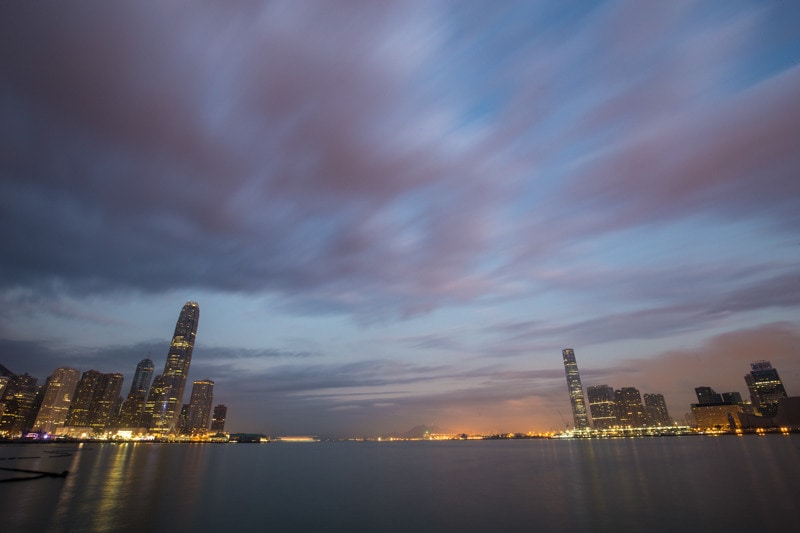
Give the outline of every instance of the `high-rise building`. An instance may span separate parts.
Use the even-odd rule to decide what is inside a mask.
[[[180,411],[176,424],[176,432],[180,434],[187,434],[191,433],[189,425],[189,416],[190,404],[183,404]]]
[[[70,405],[65,423],[66,426],[75,427],[89,427],[93,406],[93,399],[96,391],[99,389],[103,374],[95,370],[87,370],[82,375]]]
[[[210,430],[213,433],[220,433],[224,432],[225,423],[227,414],[227,409],[226,405],[220,404],[214,407]]]
[[[100,432],[117,427],[119,420],[119,413],[121,402],[121,392],[123,381],[123,375],[119,373],[108,373],[102,375],[99,388],[94,395],[90,417],[90,425],[96,432]]]
[[[30,429],[35,421],[38,405],[41,400],[41,394],[42,387],[37,387],[37,379],[25,373],[21,375],[11,375],[5,387],[0,403],[0,434],[15,436],[21,435],[26,430]]]
[[[743,377],[746,382],[749,390],[752,403],[762,416],[769,417],[773,417],[777,414],[778,401],[788,396],[776,369],[774,369],[769,361],[762,360],[751,363],[751,372]]]
[[[619,425],[623,427],[644,427],[646,423],[645,411],[640,392],[639,390],[633,387],[624,387],[616,391],[615,396],[617,408],[617,417]]]
[[[213,392],[214,382],[208,378],[204,380],[194,381],[192,389],[188,413],[187,428],[188,432],[194,434],[202,434],[208,432],[209,423],[213,401]]]
[[[135,375],[130,390],[126,399],[122,406],[120,418],[120,427],[129,428],[136,428],[143,427],[142,422],[142,417],[150,387],[151,380],[154,370],[153,362],[149,358],[145,358],[137,364]]]
[[[595,429],[610,429],[617,425],[615,397],[614,389],[611,386],[605,385],[592,386],[587,388],[587,394],[592,421]]]
[[[153,433],[166,433],[175,431],[182,401],[190,364],[199,318],[199,307],[197,303],[189,301],[184,305],[178,319],[170,346],[164,370],[160,377],[155,380],[147,402],[149,430]]]
[[[732,404],[742,404],[743,400],[739,392],[725,392],[721,394],[722,402]]]
[[[65,421],[65,426],[85,428],[91,427],[94,431],[98,433],[111,428],[117,423],[120,393],[123,381],[123,374],[115,373],[105,374],[95,370],[89,370],[84,372],[78,384]]]
[[[572,410],[575,429],[581,430],[590,428],[589,420],[580,377],[573,349],[562,349],[562,355]]]
[[[698,403],[702,405],[709,404],[715,404],[723,402],[722,396],[718,393],[712,388],[708,386],[695,387],[696,395],[698,399]]]
[[[129,393],[129,396],[136,393],[148,393],[155,366],[149,357],[140,361],[137,365]]]
[[[644,396],[644,400],[646,416],[646,422],[648,426],[672,426],[672,420],[668,412],[664,397],[662,394],[646,394]]]
[[[32,429],[42,433],[53,434],[57,428],[63,427],[69,410],[70,404],[76,390],[80,376],[80,372],[72,368],[59,368],[48,378],[44,393],[42,403]]]

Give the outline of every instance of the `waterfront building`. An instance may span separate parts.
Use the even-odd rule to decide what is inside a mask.
[[[776,415],[778,403],[782,398],[788,397],[785,389],[776,369],[774,369],[769,361],[762,360],[751,363],[751,372],[744,377],[750,393],[750,397],[753,405],[763,417],[772,417]]]
[[[714,404],[723,402],[723,397],[712,388],[707,386],[702,386],[700,387],[696,387],[695,391],[699,404]]]
[[[587,388],[587,394],[592,421],[595,429],[610,429],[617,425],[615,394],[613,386],[605,385],[592,386]]]
[[[225,423],[227,414],[227,409],[226,405],[220,404],[214,407],[210,430],[213,433],[220,433],[224,432]]]
[[[647,426],[671,426],[673,423],[668,411],[663,394],[649,394],[645,393],[644,398]]]
[[[733,430],[742,428],[741,416],[742,410],[741,405],[721,402],[716,403],[691,404],[692,414],[699,429],[710,430]]]
[[[65,426],[76,427],[88,427],[92,410],[92,404],[95,392],[99,389],[102,377],[102,373],[92,369],[84,372],[79,382],[69,408],[67,417],[65,421]]]
[[[21,375],[11,375],[4,389],[2,398],[0,400],[0,434],[14,436],[21,435],[23,431],[31,428],[35,420],[38,406],[41,401],[41,387],[37,387],[37,379],[25,373]]]
[[[573,349],[562,349],[562,355],[566,376],[575,429],[581,430],[590,428],[590,424],[580,377]]]
[[[193,384],[187,418],[187,432],[194,434],[203,434],[207,432],[211,415],[211,410],[213,403],[213,392],[214,382],[209,379],[193,381]]]
[[[89,370],[84,372],[79,382],[69,409],[65,423],[67,427],[83,428],[98,433],[111,428],[116,425],[120,394],[123,381],[123,374],[115,373],[105,374],[95,370]]]
[[[619,426],[624,427],[644,427],[646,424],[646,419],[645,410],[639,390],[633,387],[624,387],[616,391],[615,396],[617,411],[617,418]]]
[[[147,422],[151,433],[159,433],[163,434],[175,431],[188,374],[194,345],[199,318],[199,307],[197,303],[189,301],[184,305],[178,319],[167,357],[164,372],[155,380],[147,401]]]
[[[120,427],[125,428],[138,428],[142,427],[142,418],[144,411],[154,369],[154,364],[149,358],[145,358],[137,364],[136,370],[130,390],[126,399],[123,403],[120,416]]]
[[[189,411],[190,407],[189,404],[183,404],[181,407],[180,413],[178,417],[176,425],[176,429],[177,433],[181,434],[185,434],[190,433],[189,424]]]
[[[96,433],[100,433],[106,430],[115,428],[119,422],[119,413],[121,402],[121,391],[124,378],[122,374],[118,373],[108,373],[102,375],[99,388],[94,395],[90,417],[90,425]]]
[[[71,368],[57,368],[48,379],[45,388],[41,405],[34,423],[32,429],[37,432],[51,434],[55,433],[56,429],[64,426],[71,402],[76,390],[81,375],[78,370]]]

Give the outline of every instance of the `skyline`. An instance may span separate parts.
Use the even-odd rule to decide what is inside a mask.
[[[379,434],[424,424],[473,433],[562,429],[560,415],[571,413],[559,352],[569,346],[578,354],[583,387],[608,384],[663,395],[674,419],[683,418],[698,386],[747,393],[743,378],[751,362],[766,359],[779,369],[790,396],[800,393],[800,110],[800,7],[784,2],[683,2],[645,6],[635,2],[584,2],[577,4],[425,2],[381,4],[145,2],[129,5],[39,3],[5,6],[0,22],[0,236],[0,364],[43,379],[61,365],[131,375],[138,362],[149,356],[160,369],[177,306],[197,300],[204,309],[188,380],[213,379],[216,402],[229,406],[226,429],[279,434]]]

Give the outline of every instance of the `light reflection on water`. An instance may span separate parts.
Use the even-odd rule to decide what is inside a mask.
[[[0,526],[3,531],[204,531],[237,529],[241,531],[377,530],[402,531],[480,530],[545,531],[659,531],[756,528],[760,531],[793,530],[793,521],[800,513],[800,435],[759,437],[677,437],[607,440],[366,443],[185,444],[72,445],[69,457],[54,457],[55,445],[0,445],[0,466],[52,471],[71,470],[67,478],[0,484]]]

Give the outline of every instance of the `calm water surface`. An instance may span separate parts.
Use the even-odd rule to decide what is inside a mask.
[[[0,445],[0,468],[20,468],[56,472],[69,470],[69,476],[0,484],[0,531],[447,531],[678,531],[721,530],[794,531],[800,518],[800,435],[760,437],[681,437],[609,440],[547,440],[374,443],[168,444]],[[0,471],[0,480],[24,474]]]

